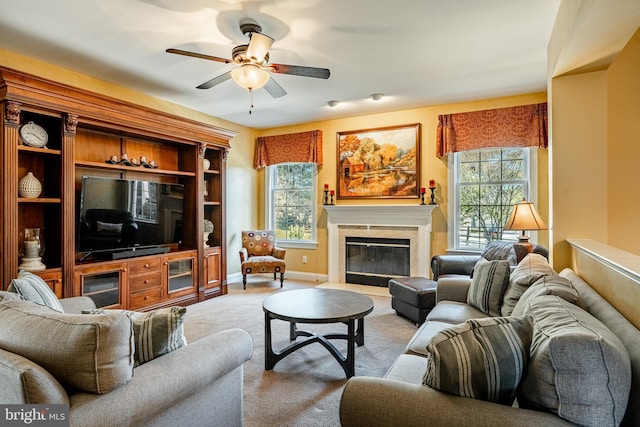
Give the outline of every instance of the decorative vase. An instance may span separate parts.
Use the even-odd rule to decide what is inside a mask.
[[[31,171],[30,171],[19,181],[18,186],[18,191],[20,196],[26,198],[38,198],[42,191],[42,186],[40,181],[35,177]]]
[[[210,167],[210,160],[204,157],[202,161],[204,170],[208,170]]]

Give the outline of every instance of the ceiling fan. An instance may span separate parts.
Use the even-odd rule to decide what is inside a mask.
[[[198,89],[208,89],[232,78],[240,86],[250,91],[263,87],[272,97],[276,98],[286,95],[286,91],[272,78],[270,73],[285,74],[326,79],[330,77],[330,69],[323,68],[269,63],[269,51],[274,39],[262,33],[262,27],[252,19],[244,19],[240,21],[240,29],[243,34],[250,39],[249,43],[234,47],[232,51],[232,59],[227,59],[194,52],[171,48],[167,49],[166,52],[229,64],[234,63],[239,66],[231,70],[197,86]]]

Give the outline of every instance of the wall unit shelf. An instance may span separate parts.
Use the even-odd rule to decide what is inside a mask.
[[[5,237],[1,257],[1,289],[6,289],[18,272],[24,228],[43,228],[45,270],[33,272],[42,277],[60,298],[85,294],[95,299],[99,306],[143,310],[178,304],[185,305],[226,293],[226,277],[225,226],[225,191],[226,157],[234,132],[209,124],[177,116],[0,67],[0,117],[2,122],[1,147],[4,163],[1,219]],[[78,217],[82,176],[109,177],[181,185],[180,197],[183,201],[181,242],[167,246],[169,252],[122,260],[82,259],[77,252]],[[42,193],[36,198],[21,197],[17,192],[19,180],[30,172],[42,183]],[[30,121],[46,130],[48,138],[45,146],[20,138],[20,128]],[[126,155],[130,159],[155,163],[156,168],[108,162],[114,156],[119,160]],[[213,222],[214,228],[208,242],[203,239],[205,218]],[[210,169],[204,170],[203,159],[210,160]]]

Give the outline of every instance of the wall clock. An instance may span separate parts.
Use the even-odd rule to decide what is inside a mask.
[[[44,128],[38,125],[31,121],[21,126],[19,130],[19,136],[21,141],[25,144],[34,147],[45,148],[48,141],[48,134]]]

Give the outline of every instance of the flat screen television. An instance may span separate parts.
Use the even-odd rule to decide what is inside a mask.
[[[77,227],[77,252],[82,260],[90,255],[124,258],[168,251],[169,245],[180,243],[182,239],[183,199],[183,184],[162,183],[140,180],[84,176],[81,183],[81,193]]]

